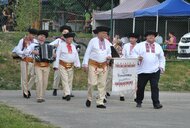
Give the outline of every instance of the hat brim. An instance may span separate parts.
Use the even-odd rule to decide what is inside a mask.
[[[146,32],[145,37],[152,35],[154,35],[156,37],[157,36],[156,32],[150,32],[152,33],[147,33]]]
[[[61,26],[60,29],[61,34],[63,31],[64,30],[69,30],[67,31],[72,32],[72,30],[70,26],[64,25],[65,26]]]
[[[138,39],[139,37],[139,35],[135,33],[130,33],[128,37],[129,38],[134,38]]]
[[[48,35],[48,31],[44,30],[40,30],[40,32],[39,30],[37,35],[40,36],[38,35],[43,35],[47,38],[49,34]]]
[[[33,29],[29,28],[28,31],[31,35],[32,34],[37,35],[38,33],[39,32],[35,29]]]
[[[75,37],[75,33],[68,33],[63,35],[65,39],[66,38],[70,38],[70,37],[74,38]]]
[[[100,27],[96,27],[96,29],[92,31],[96,34],[98,34],[100,32],[105,32],[109,33],[110,29],[110,28],[102,26],[98,26]]]

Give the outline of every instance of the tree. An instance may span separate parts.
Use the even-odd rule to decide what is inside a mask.
[[[20,31],[24,31],[30,27],[32,26],[32,25],[35,21],[39,21],[39,0],[19,0],[19,1],[16,8],[15,12],[16,16],[16,20],[17,24],[16,29]]]

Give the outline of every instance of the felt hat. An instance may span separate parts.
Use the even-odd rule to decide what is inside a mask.
[[[74,38],[75,37],[75,33],[71,32],[68,33],[63,35],[65,39],[66,38],[73,37]]]
[[[110,29],[110,28],[103,26],[99,26],[98,28],[97,26],[95,30],[93,30],[94,34],[98,34],[100,32],[105,32],[109,33]]]
[[[68,30],[70,32],[72,32],[72,30],[70,26],[64,25],[60,27],[60,31],[62,34],[63,30],[67,29],[65,30]]]
[[[46,30],[39,30],[37,35],[39,36],[40,35],[45,35],[46,39],[48,36],[48,31]]]

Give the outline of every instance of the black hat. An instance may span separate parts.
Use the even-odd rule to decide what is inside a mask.
[[[129,33],[128,37],[131,38],[129,37],[133,37],[137,39],[139,38],[139,35],[135,33]]]
[[[62,31],[65,30],[65,29],[69,31],[70,32],[72,32],[72,30],[70,26],[64,25],[60,27],[60,32],[64,32]]]
[[[37,35],[38,31],[35,29],[29,28],[28,31],[31,35],[32,34]]]
[[[37,35],[45,35],[47,39],[48,35],[48,31],[46,30],[39,30]]]
[[[95,30],[93,30],[94,34],[98,34],[100,32],[108,32],[109,34],[110,28],[103,26],[99,26],[98,28],[97,26]]]
[[[65,39],[66,38],[73,37],[74,38],[75,37],[75,33],[71,32],[68,33],[63,35]]]
[[[145,37],[147,37],[149,35],[154,35],[156,38],[157,34],[157,33],[153,31],[148,31],[145,33]]]

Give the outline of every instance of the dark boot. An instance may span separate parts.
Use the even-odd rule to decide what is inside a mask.
[[[125,101],[125,99],[122,95],[120,98],[120,101]]]
[[[53,96],[57,96],[57,89],[54,89],[53,92]]]
[[[106,109],[106,106],[104,105],[97,105],[97,108]]]
[[[87,100],[86,103],[86,107],[90,107],[91,105],[91,101]]]

